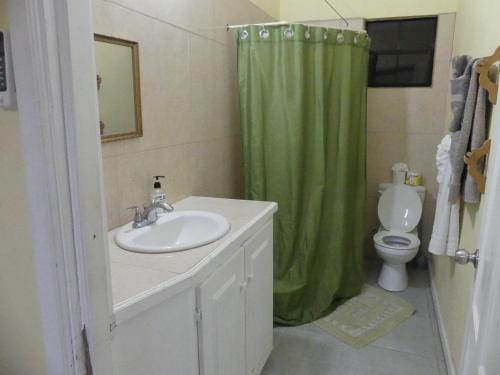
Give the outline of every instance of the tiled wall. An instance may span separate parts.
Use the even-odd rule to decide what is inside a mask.
[[[165,187],[170,201],[174,202],[191,195],[234,197],[242,197],[242,171],[239,129],[238,96],[236,76],[236,48],[233,34],[225,30],[224,25],[271,21],[270,17],[248,0],[166,0],[162,1],[112,0],[94,0],[94,32],[139,42],[142,106],[144,137],[135,139],[103,144],[103,161],[109,229],[131,221],[131,213],[126,210],[128,206],[147,203],[154,175],[167,175]]]
[[[447,113],[449,105],[447,101],[454,32],[455,14],[444,14],[439,16],[437,39],[432,87],[426,88],[369,88],[368,93],[368,211],[367,227],[369,248],[372,249],[371,236],[378,226],[377,206],[378,202],[377,189],[379,183],[391,181],[391,167],[393,163],[400,161],[406,162],[411,168],[423,173],[423,183],[427,189],[423,214],[423,226],[422,245],[426,250],[432,229],[437,190],[435,159],[436,147],[444,135],[447,128]]]

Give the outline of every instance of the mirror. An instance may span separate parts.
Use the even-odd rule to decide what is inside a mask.
[[[101,142],[108,142],[139,137],[143,135],[142,129],[138,45],[139,43],[118,38],[94,34],[97,75],[97,81],[99,108]]]

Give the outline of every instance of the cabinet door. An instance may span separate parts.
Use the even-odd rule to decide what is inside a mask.
[[[200,370],[202,375],[245,375],[245,301],[244,294],[245,290],[244,259],[244,253],[241,247],[228,261],[205,281],[197,290],[198,304],[201,314],[199,325],[199,340]]]
[[[115,329],[115,335],[112,342],[113,373],[117,375],[195,375],[199,375],[198,362],[197,327],[194,313],[195,307],[195,294],[193,289],[181,293],[124,322],[120,323]]]
[[[247,375],[259,375],[267,359],[271,352],[273,343],[273,227],[271,221],[264,226],[257,234],[244,244],[245,253],[246,283],[246,343]]]

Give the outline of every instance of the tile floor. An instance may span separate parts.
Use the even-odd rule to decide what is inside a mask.
[[[447,373],[435,316],[427,271],[409,268],[410,285],[408,289],[396,294],[416,306],[416,313],[386,336],[361,349],[355,349],[336,339],[312,324],[295,327],[277,327],[274,332],[274,349],[261,375],[446,375]],[[380,264],[370,264],[367,274],[367,283],[375,286]]]

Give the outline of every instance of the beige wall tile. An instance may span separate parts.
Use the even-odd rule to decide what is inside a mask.
[[[436,147],[445,133],[448,109],[447,99],[455,15],[450,13],[439,16],[436,50],[432,88],[369,88],[368,93],[368,151],[367,170],[369,200],[375,200],[378,183],[391,181],[391,167],[394,162],[401,161],[408,163],[411,169],[421,172],[423,176],[423,183],[427,188],[426,200],[422,217],[422,248],[426,250],[432,229],[437,191],[435,160]],[[373,222],[377,206],[372,202],[368,206],[368,222]],[[367,251],[369,254],[371,248],[369,243]],[[371,230],[369,225],[367,231]]]
[[[436,42],[436,60],[446,60],[451,61],[451,59],[453,48],[453,44],[455,32],[455,18],[456,18],[454,13],[447,13],[439,16],[438,23],[438,32]]]
[[[408,134],[399,132],[368,132],[367,145],[367,192],[369,196],[376,196],[379,183],[387,183],[392,181],[391,168],[394,163],[399,162],[406,162],[407,158],[407,152]]]
[[[152,184],[152,176],[158,174],[168,176],[164,186],[170,201],[174,202],[193,194],[209,196],[242,198],[243,186],[237,85],[236,48],[234,33],[225,31],[224,25],[268,21],[272,19],[248,0],[147,0],[143,1],[125,0],[104,1],[94,0],[93,4],[95,32],[139,42],[143,125],[144,136],[140,138],[103,144],[105,185],[109,227],[113,228],[130,221],[133,215],[125,208],[148,202]]]
[[[365,237],[366,245],[366,251],[367,255],[375,256],[375,252],[373,242],[373,235],[378,231],[379,225],[379,221],[377,213],[378,203],[378,196],[373,196],[367,195],[367,201],[366,205],[367,213],[365,223],[365,229],[366,239]]]
[[[120,185],[121,183],[118,168],[118,158],[112,157],[103,158],[103,171],[105,191],[105,198],[107,213],[107,220],[108,228],[114,228],[120,225]]]
[[[408,119],[408,102],[403,89],[385,88],[369,88],[367,96],[367,126],[369,131],[388,132],[401,132],[406,131]]]
[[[189,39],[189,89],[190,103],[189,114],[190,138],[195,141],[212,138],[214,137],[213,131],[214,125],[214,107],[215,99],[214,94],[216,85],[215,74],[215,53],[216,43],[212,41],[204,39],[195,35],[191,35]],[[226,72],[228,77],[230,72]],[[232,93],[236,96],[236,91]]]

